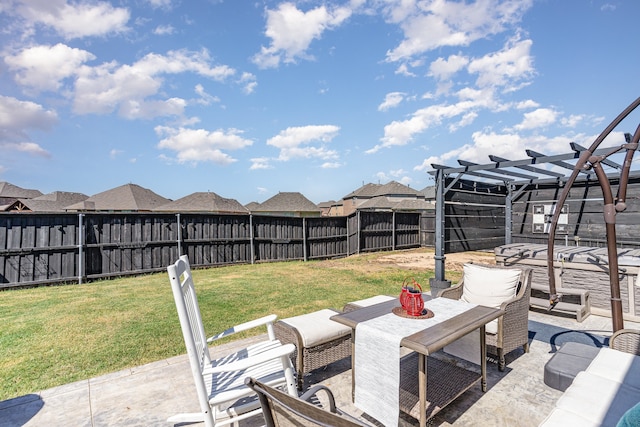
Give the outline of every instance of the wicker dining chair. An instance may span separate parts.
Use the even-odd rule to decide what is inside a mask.
[[[528,319],[532,272],[531,268],[510,268],[511,270],[520,270],[515,296],[501,303],[500,308],[504,310],[505,314],[497,319],[497,333],[486,332],[486,343],[488,353],[498,356],[498,369],[503,372],[506,366],[505,355],[522,346],[524,352],[529,352]],[[464,290],[465,279],[464,274],[462,280],[456,285],[438,292],[438,296],[453,299],[461,299]],[[473,264],[475,266],[484,267],[489,271],[497,269],[506,269],[506,267],[493,265]]]
[[[322,385],[317,385],[311,388],[298,398],[292,396],[277,389],[268,386],[248,376],[245,380],[245,384],[255,392],[258,396],[267,427],[288,427],[311,426],[336,427],[373,427],[370,424],[366,424],[336,407],[334,397],[330,389]],[[318,399],[321,392],[326,395],[324,400]],[[322,401],[323,407],[317,404]]]

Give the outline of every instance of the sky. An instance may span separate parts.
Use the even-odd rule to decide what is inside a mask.
[[[526,148],[548,155],[570,152],[570,141],[589,147],[609,123],[640,96],[640,47],[637,30],[640,2],[633,0],[343,0],[339,1],[157,0],[0,0],[0,181],[43,192],[70,191],[91,195],[132,182],[173,200],[204,190],[244,203],[265,201],[279,192],[299,192],[315,203],[340,199],[366,183],[400,182],[417,190],[433,185],[431,164],[457,166],[458,159],[487,164],[491,153],[514,161],[526,158]],[[635,110],[601,145],[622,145],[625,132],[634,133],[640,121]]]

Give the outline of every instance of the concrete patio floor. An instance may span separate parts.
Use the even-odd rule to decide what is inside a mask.
[[[186,412],[199,412],[196,396],[186,354],[177,357],[41,391],[0,402],[0,425],[4,427],[33,426],[156,426],[171,427],[165,420],[174,414]],[[611,333],[612,323],[610,318],[592,315],[580,324],[573,318],[531,310],[529,321],[530,352],[525,354],[521,349],[508,354],[506,372],[499,372],[496,364],[488,363],[488,391],[482,394],[479,384],[466,392],[434,417],[432,425],[441,426],[516,426],[537,426],[551,410],[561,393],[545,385],[543,381],[544,364],[563,343],[575,341],[597,346],[606,344]],[[333,389],[339,407],[353,415],[362,416],[361,412],[351,403],[351,382],[350,359],[346,359],[314,372],[305,378],[305,385],[321,383]],[[247,345],[253,339],[234,342],[214,348],[213,354],[222,354]],[[241,422],[239,426],[248,427],[263,425],[261,416]],[[417,425],[417,421],[402,416],[401,425]],[[626,328],[640,328],[639,324],[625,321]],[[449,357],[443,353],[435,357]],[[203,423],[189,424],[197,427]]]

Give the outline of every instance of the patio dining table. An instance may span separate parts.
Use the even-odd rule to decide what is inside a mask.
[[[485,325],[505,313],[500,309],[476,305],[470,305],[448,316],[436,312],[434,316],[435,321],[423,323],[426,327],[406,336],[397,337],[401,347],[410,351],[399,360],[399,410],[408,414],[419,421],[421,427],[426,426],[426,421],[475,384],[480,382],[482,391],[486,391],[486,356]],[[332,316],[332,320],[352,328],[352,393],[355,400],[356,393],[356,374],[358,355],[356,343],[356,330],[358,325],[390,315],[395,307],[400,307],[400,300],[396,299]],[[444,347],[476,330],[480,333],[480,373],[430,356]],[[454,300],[447,300],[445,306],[457,308],[457,304],[467,304]],[[425,307],[429,307],[432,297],[424,293]],[[407,322],[416,322],[420,320],[402,319]],[[438,298],[434,303],[443,303],[442,299]],[[390,316],[385,319],[398,321]],[[440,307],[444,305],[432,304]],[[416,369],[418,373],[416,380]]]

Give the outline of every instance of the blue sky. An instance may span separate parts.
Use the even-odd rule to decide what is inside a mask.
[[[401,182],[419,190],[434,183],[428,172],[432,163],[456,166],[457,158],[487,164],[489,153],[515,160],[525,158],[527,148],[546,154],[567,153],[572,140],[588,147],[598,134],[640,94],[637,24],[640,2],[633,0],[480,0],[476,1],[362,0],[343,1],[145,0],[116,1],[6,0],[0,1],[0,180],[47,193],[58,190],[93,194],[132,182],[174,200],[197,191],[211,191],[243,203],[264,201],[280,191],[299,191],[315,203],[339,199],[366,183]],[[624,132],[633,133],[638,125],[638,113],[623,122],[603,145],[620,145]]]

